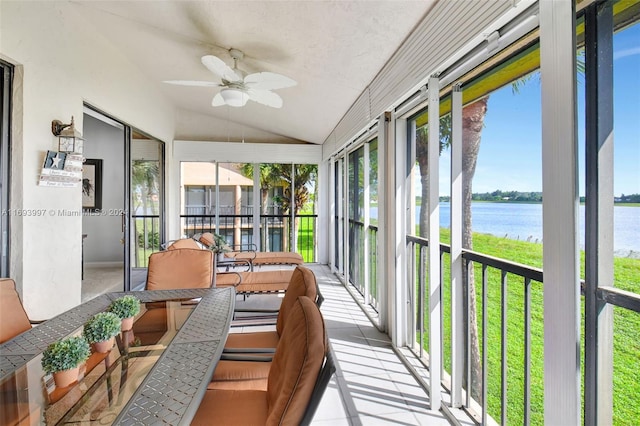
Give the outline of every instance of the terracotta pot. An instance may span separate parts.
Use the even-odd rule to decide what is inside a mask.
[[[135,341],[135,337],[134,333],[132,329],[122,331],[122,340],[126,347],[127,347],[131,346],[134,342]]]
[[[93,343],[94,348],[95,352],[100,353],[105,353],[110,351],[114,344],[114,337],[113,337],[105,341]]]
[[[78,380],[79,366],[71,369],[61,371],[53,373],[53,377],[55,384],[57,388],[63,388],[68,386],[74,382]]]
[[[128,317],[130,318],[126,318],[122,319],[121,324],[121,330],[123,331],[127,331],[132,329],[133,323],[133,317]]]

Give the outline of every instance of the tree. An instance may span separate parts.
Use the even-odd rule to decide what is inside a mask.
[[[276,168],[277,164],[262,163],[259,165],[260,169],[260,180],[261,202],[261,214],[268,214],[268,200],[269,190],[279,184],[281,180],[279,172]],[[254,164],[250,163],[245,163],[240,166],[240,172],[246,177],[253,180]]]
[[[317,165],[309,164],[299,164],[294,166],[294,175],[293,179],[294,183],[294,214],[297,215],[306,205],[310,201],[309,183],[315,181],[315,177],[317,173]],[[291,187],[291,165],[276,165],[282,181],[285,183],[284,196],[279,198],[282,208],[285,213],[290,213]]]
[[[314,181],[317,174],[317,165],[311,164],[298,164],[293,166],[293,199],[294,203],[293,208],[294,220],[291,229],[292,241],[297,241],[299,224],[299,218],[297,218],[298,213],[306,206],[310,199],[309,184]],[[277,164],[276,168],[285,184],[284,186],[283,197],[278,197],[284,213],[291,213],[291,205],[292,169],[291,165],[285,164]]]
[[[259,165],[260,177],[261,209],[261,214],[264,215],[268,214],[268,202],[269,190],[280,184],[281,179],[277,170],[275,170],[275,164],[262,163]],[[245,163],[240,166],[240,172],[246,177],[253,180],[254,168],[254,163]],[[261,226],[261,240],[264,247],[269,247],[269,226]]]
[[[473,249],[471,202],[472,198],[472,183],[476,168],[481,139],[481,135],[487,110],[488,95],[463,108],[462,113],[462,178],[463,225],[462,246],[469,249]],[[466,385],[471,388],[471,394],[474,399],[481,401],[481,364],[480,360],[477,315],[476,287],[473,269],[463,268],[463,273],[468,276],[463,277],[464,288],[463,293],[469,308],[467,326],[470,332],[463,334],[469,335],[471,340],[470,345],[471,350],[470,357],[471,377],[472,383]]]
[[[284,189],[282,197],[277,196],[273,199],[280,204],[282,211],[286,214],[291,212],[291,198],[292,164],[274,164],[260,163],[260,182],[262,202],[262,214],[267,214],[268,199],[269,191],[278,186],[282,186]],[[294,201],[293,212],[295,216],[302,210],[309,201],[311,197],[309,190],[309,184],[314,181],[317,174],[317,165],[309,164],[298,164],[293,167],[294,171],[293,177],[294,187],[293,197]],[[253,179],[254,164],[243,164],[240,168],[242,174],[249,178]],[[267,227],[263,227],[263,240],[268,248],[268,231]],[[297,235],[297,218],[293,225],[292,234],[294,237],[294,242]]]
[[[463,131],[462,135],[463,209],[463,222],[464,226],[462,240],[463,247],[473,249],[471,204],[472,192],[472,182],[475,171],[484,121],[487,109],[488,95],[464,107],[462,113],[462,121]],[[479,401],[481,397],[481,370],[477,322],[476,291],[473,270],[471,270],[468,277],[463,278],[464,287],[463,294],[468,298],[469,310],[468,315],[469,321],[465,324],[470,327],[471,347],[471,372],[472,380],[471,393],[472,397]],[[429,175],[428,170],[428,126],[416,129],[416,155],[420,170],[422,189],[422,200],[428,200]],[[451,122],[450,115],[441,118],[439,123],[440,133],[440,153],[451,144]],[[424,238],[428,237],[428,213],[426,208],[420,208],[420,236]],[[464,268],[464,274],[467,274],[467,268]],[[469,288],[465,288],[467,283]]]
[[[140,207],[142,207],[142,214],[145,215],[149,214],[149,205],[151,208],[151,214],[155,215],[159,215],[159,206],[157,202],[157,196],[159,192],[159,164],[157,161],[137,160],[132,161],[131,178],[131,185],[140,195],[140,199],[133,198],[133,202],[134,212],[137,212]],[[154,228],[151,223],[150,226],[143,226],[142,243],[142,247],[155,246],[157,239],[155,235],[149,235],[149,230]],[[142,218],[143,222],[155,220],[152,218]],[[140,243],[135,244],[137,259],[137,253]],[[136,236],[139,242],[140,237]]]
[[[136,199],[133,200],[135,210],[142,206],[142,213],[147,215],[149,203],[151,207],[152,214],[158,214],[158,206],[153,199],[159,192],[158,181],[159,183],[159,167],[157,161],[134,160],[132,164],[132,174],[131,176],[133,188],[140,192],[140,202]]]

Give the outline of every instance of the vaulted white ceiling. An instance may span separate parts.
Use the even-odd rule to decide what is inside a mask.
[[[147,75],[176,107],[177,127],[176,139],[211,140],[226,141],[245,139],[252,142],[289,142],[302,141],[321,144],[350,107],[430,8],[435,0],[421,1],[76,1],[72,2],[80,14]],[[211,106],[211,101],[218,88],[172,86],[161,82],[165,80],[213,80],[213,76],[200,62],[201,55],[214,54],[232,66],[233,62],[228,52],[231,47],[244,51],[245,57],[238,67],[247,72],[271,71],[293,78],[298,84],[294,87],[277,90],[284,102],[282,109],[275,109],[252,102],[241,108]]]

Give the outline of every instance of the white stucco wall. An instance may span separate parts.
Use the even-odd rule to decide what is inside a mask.
[[[50,129],[51,120],[57,119],[67,122],[73,114],[78,128],[82,131],[83,101],[88,103],[121,120],[168,143],[166,152],[170,158],[170,143],[174,137],[175,117],[173,108],[160,93],[156,82],[150,81],[104,38],[94,32],[92,28],[77,12],[72,3],[59,1],[49,2],[1,1],[0,6],[0,56],[16,66],[16,87],[20,88],[14,98],[14,117],[12,142],[11,193],[11,207],[34,212],[44,212],[43,216],[13,217],[11,224],[11,276],[16,279],[28,314],[33,318],[48,318],[79,303],[81,295],[81,245],[82,217],[65,217],[58,214],[58,210],[79,210],[81,205],[81,188],[53,188],[36,186],[45,151],[58,148]]]

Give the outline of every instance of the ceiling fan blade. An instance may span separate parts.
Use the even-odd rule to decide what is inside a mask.
[[[223,61],[217,57],[212,55],[206,55],[201,58],[202,64],[208,69],[215,74],[219,76],[228,81],[241,81],[242,77],[240,76],[230,67]]]
[[[189,86],[204,87],[217,87],[221,86],[221,84],[216,82],[202,81],[179,80],[170,80],[166,81],[162,81],[165,83],[175,85]]]
[[[276,108],[281,108],[283,104],[282,98],[277,94],[273,92],[266,90],[255,89],[251,88],[253,89],[248,90],[249,99],[262,104],[268,106]]]
[[[211,105],[215,107],[225,105],[225,101],[221,94],[219,93],[218,93],[213,97]]]
[[[255,73],[246,76],[244,80],[245,84],[252,89],[271,90],[295,86],[297,82],[290,78],[280,74],[269,72],[261,72]]]

